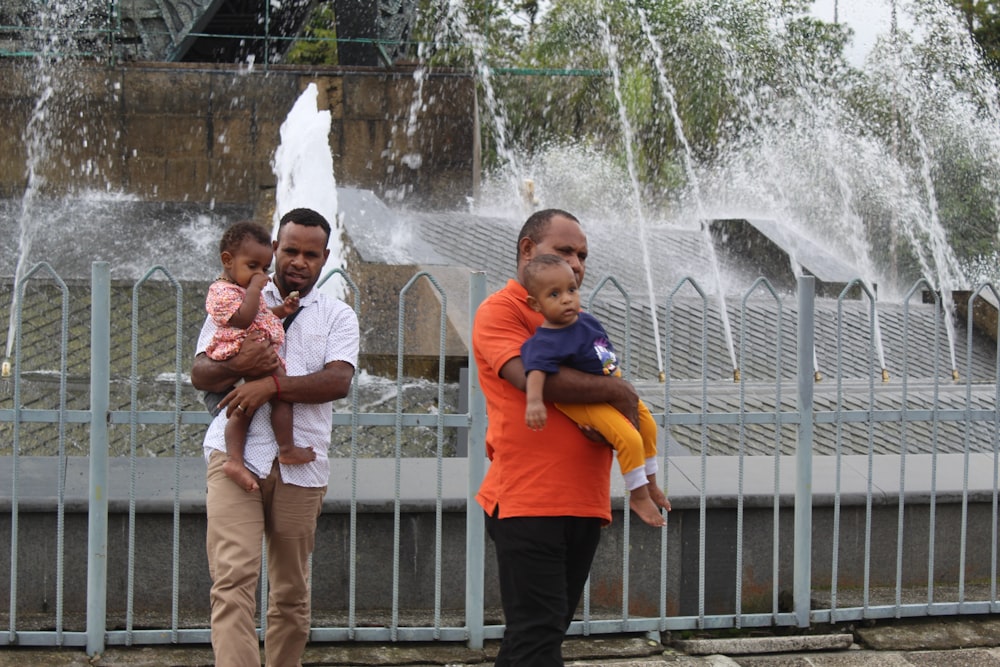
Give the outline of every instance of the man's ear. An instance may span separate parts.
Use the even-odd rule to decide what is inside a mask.
[[[518,243],[519,256],[524,260],[532,258],[534,247],[535,249],[535,244],[530,237],[521,238]]]
[[[539,303],[535,297],[528,295],[526,298],[526,302],[531,309],[537,312],[541,312],[541,308]]]

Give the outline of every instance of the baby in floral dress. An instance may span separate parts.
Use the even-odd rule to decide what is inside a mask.
[[[225,231],[220,242],[220,251],[223,270],[209,288],[206,300],[206,310],[218,328],[205,352],[211,359],[222,360],[233,358],[250,332],[262,332],[278,354],[284,340],[284,330],[281,320],[299,309],[298,294],[293,292],[278,306],[268,309],[261,291],[270,279],[268,274],[273,256],[270,233],[258,224],[249,221],[235,223]],[[244,464],[244,446],[251,417],[242,406],[235,406],[226,424],[225,435],[227,458],[222,470],[236,483],[249,492],[260,488],[256,477]],[[316,455],[312,448],[296,447],[293,441],[292,418],[292,404],[274,398],[271,402],[271,423],[279,449],[278,459],[281,464],[301,464],[314,460]],[[276,386],[280,387],[279,378],[285,376],[284,361],[279,355],[281,366],[274,375]]]

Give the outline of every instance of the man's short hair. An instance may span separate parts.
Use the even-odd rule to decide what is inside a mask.
[[[331,226],[324,216],[314,210],[307,208],[297,208],[289,211],[282,216],[279,222],[278,235],[280,238],[281,229],[289,222],[305,226],[317,226],[323,229],[328,243],[331,235]]]
[[[520,243],[522,239],[529,238],[536,244],[540,243],[547,232],[553,218],[559,216],[565,217],[578,223],[579,225],[579,220],[573,215],[564,210],[551,208],[553,209],[545,209],[535,212],[529,217],[520,230],[517,240],[517,251],[516,258],[519,263],[520,257]]]

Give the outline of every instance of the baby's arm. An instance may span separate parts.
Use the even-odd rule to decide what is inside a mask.
[[[253,322],[260,308],[260,297],[261,291],[270,279],[264,274],[257,274],[252,277],[250,282],[246,289],[246,293],[239,308],[231,317],[227,325],[242,329],[247,329]]]
[[[547,410],[542,399],[546,375],[545,371],[537,370],[527,372],[525,389],[526,395],[526,408],[525,419],[528,426],[535,430],[540,430],[545,426],[547,418]]]
[[[287,297],[285,297],[282,303],[276,306],[270,308],[271,312],[280,319],[283,319],[296,311],[299,307],[299,291],[291,291]]]

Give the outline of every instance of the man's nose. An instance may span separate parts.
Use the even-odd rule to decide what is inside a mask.
[[[583,265],[576,257],[571,257],[566,260],[570,266],[579,283],[579,280],[583,273]]]

